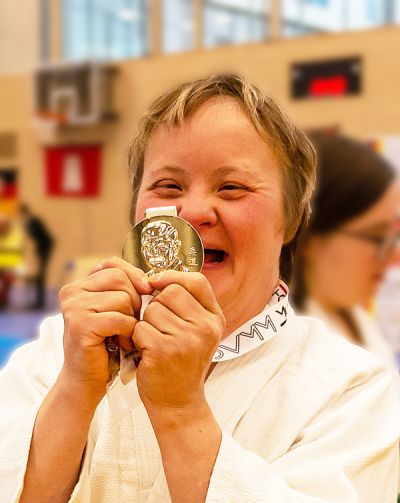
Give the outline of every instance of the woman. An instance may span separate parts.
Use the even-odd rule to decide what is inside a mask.
[[[314,197],[313,211],[309,226],[301,239],[292,293],[295,306],[304,313],[323,319],[331,330],[339,333],[353,343],[363,346],[380,359],[391,369],[395,368],[394,358],[388,346],[364,307],[373,297],[397,243],[398,233],[396,224],[400,207],[400,187],[393,169],[386,161],[361,142],[341,136],[315,136],[313,140],[318,153],[317,188]]]
[[[141,122],[129,156],[133,177],[132,220],[139,221],[147,208],[171,206],[200,233],[206,252],[203,273],[188,273],[170,270],[146,278],[144,272],[117,258],[106,259],[86,278],[63,288],[60,294],[62,315],[43,322],[39,341],[18,351],[2,374],[1,392],[6,394],[9,412],[2,422],[1,460],[9,472],[1,479],[2,501],[118,501],[175,502],[390,501],[395,493],[399,412],[392,395],[390,376],[365,352],[327,333],[319,321],[297,319],[287,301],[287,288],[278,278],[289,279],[295,237],[308,217],[310,196],[314,180],[315,153],[303,133],[291,124],[274,102],[245,80],[235,76],[218,76],[181,85],[155,101]],[[142,352],[135,379],[125,386],[117,379],[105,397],[109,373],[104,338],[118,333],[120,345],[127,351],[134,345]],[[114,406],[130,403],[125,414],[115,415]],[[144,299],[156,289],[159,293],[149,304]]]

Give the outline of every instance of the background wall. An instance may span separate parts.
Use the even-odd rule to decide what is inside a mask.
[[[362,138],[385,134],[400,134],[400,108],[398,96],[400,85],[400,43],[400,27],[393,27],[335,35],[316,35],[261,44],[247,45],[125,61],[117,64],[118,70],[115,88],[115,101],[119,119],[112,123],[87,130],[70,131],[57,135],[35,129],[32,114],[32,78],[30,70],[36,64],[38,49],[33,43],[32,24],[28,21],[37,16],[36,2],[26,1],[26,17],[13,34],[14,42],[0,52],[0,132],[14,132],[17,137],[17,154],[12,158],[0,158],[0,167],[14,165],[18,168],[20,177],[20,198],[31,206],[34,211],[45,219],[57,239],[57,248],[51,268],[50,284],[59,285],[63,282],[63,269],[68,260],[84,255],[100,255],[118,254],[128,227],[128,210],[129,188],[125,162],[125,152],[138,118],[152,99],[162,91],[181,81],[221,71],[232,71],[244,74],[277,100],[294,120],[301,126],[307,128],[338,126],[346,133]],[[43,184],[43,145],[57,144],[103,142],[102,191],[97,199],[51,198],[45,195]],[[347,56],[361,56],[363,60],[363,91],[360,96],[334,99],[320,99],[312,101],[292,101],[289,95],[289,70],[291,63],[296,62]],[[11,1],[7,1],[10,19],[17,8]],[[0,48],[4,34],[0,20]]]
[[[40,0],[23,0],[23,7],[20,2],[13,0],[1,0],[0,9],[0,76],[7,74],[25,73],[33,69],[39,58],[40,34],[39,10]]]

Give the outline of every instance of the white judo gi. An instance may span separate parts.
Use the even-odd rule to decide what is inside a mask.
[[[356,305],[348,310],[359,332],[362,339],[361,345],[380,360],[389,369],[396,369],[396,364],[394,354],[388,343],[379,329],[376,322],[362,306]],[[304,309],[301,310],[301,314],[318,318],[320,320],[322,320],[330,331],[346,337],[341,328],[328,312],[314,299],[308,298],[305,303]]]
[[[296,316],[289,307],[287,321],[276,335],[246,354],[234,359],[218,363],[205,384],[207,400],[223,431],[223,438],[213,471],[207,496],[207,503],[305,503],[332,502],[393,503],[396,497],[398,466],[398,440],[400,428],[399,404],[391,385],[391,376],[371,354],[337,336],[331,335],[317,319]],[[161,503],[170,501],[157,441],[133,379],[127,386],[117,382],[99,404],[91,425],[79,480],[70,499],[70,503],[117,503],[132,502]],[[62,315],[46,319],[41,325],[39,339],[18,349],[0,375],[0,503],[17,503],[22,489],[35,417],[43,399],[55,381],[63,363],[63,324]],[[135,403],[122,417],[113,410],[115,404]]]

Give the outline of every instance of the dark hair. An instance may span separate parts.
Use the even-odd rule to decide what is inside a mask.
[[[301,251],[301,247],[312,234],[326,234],[339,228],[349,220],[361,214],[374,205],[384,193],[395,177],[395,172],[392,166],[382,157],[375,153],[371,147],[365,143],[343,136],[332,136],[313,134],[310,138],[317,152],[317,176],[316,187],[312,200],[312,213],[308,226],[300,236],[299,245],[294,271],[294,278],[291,293],[294,305],[301,309],[307,296],[304,274],[304,265]]]

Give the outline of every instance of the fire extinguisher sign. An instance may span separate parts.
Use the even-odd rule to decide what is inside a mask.
[[[50,196],[94,197],[98,196],[100,189],[101,155],[101,145],[74,145],[72,146],[63,146],[49,147],[45,149],[46,194]]]

